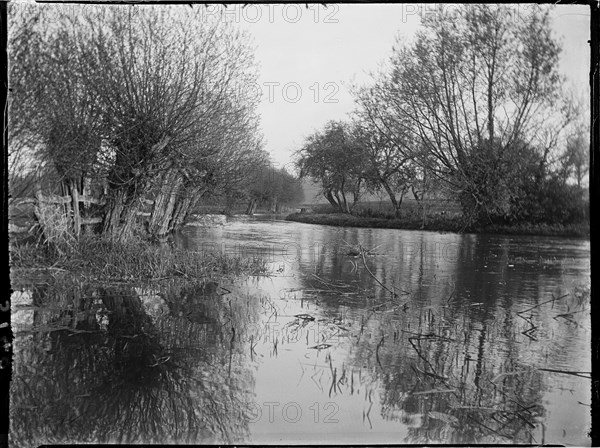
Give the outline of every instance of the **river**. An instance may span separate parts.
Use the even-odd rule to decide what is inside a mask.
[[[81,286],[77,298],[89,298],[68,331],[47,326],[65,314],[43,311],[31,305],[44,289],[21,293],[13,319],[15,362],[11,395],[11,439],[18,447],[50,442],[209,443],[516,443],[590,445],[591,364],[589,298],[590,248],[588,240],[546,237],[457,234],[386,229],[339,228],[297,223],[261,216],[253,218],[232,218],[219,227],[187,227],[176,240],[178,245],[194,251],[267,258],[272,274],[244,279],[217,279],[202,289],[186,289],[174,283],[160,291],[151,286]],[[119,307],[127,309],[129,314],[114,312]]]

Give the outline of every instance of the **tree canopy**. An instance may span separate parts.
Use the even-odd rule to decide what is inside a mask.
[[[460,202],[466,225],[507,220],[530,219],[531,215],[524,212],[524,205],[540,199],[536,191],[546,191],[557,203],[556,195],[561,189],[572,201],[558,201],[567,207],[582,208],[581,187],[586,175],[587,145],[584,139],[585,126],[579,122],[580,108],[563,88],[563,80],[558,71],[560,45],[553,35],[548,7],[534,6],[526,17],[516,17],[510,7],[502,5],[463,5],[422,17],[422,26],[411,41],[398,40],[386,68],[373,77],[373,83],[352,89],[357,104],[351,121],[330,123],[309,137],[298,153],[297,164],[303,174],[321,181],[324,197],[340,211],[350,212],[344,193],[351,190],[358,197],[362,190],[386,191],[398,217],[404,194],[410,190],[419,203],[427,191],[442,189],[444,196]],[[554,208],[547,206],[535,219],[553,220],[556,215]],[[574,179],[580,192],[573,196],[568,185]],[[571,212],[559,216],[576,216]]]

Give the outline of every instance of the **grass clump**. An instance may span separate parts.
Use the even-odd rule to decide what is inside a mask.
[[[37,221],[35,231],[41,243],[50,248],[59,252],[67,251],[77,242],[72,233],[70,219],[63,209],[63,205],[52,204],[41,202],[34,207],[34,211]]]
[[[49,250],[47,245],[39,243],[14,244],[11,250],[11,267],[18,272],[31,269],[44,270],[65,271],[71,274],[84,276],[88,279],[102,282],[121,281],[143,281],[176,278],[182,278],[192,282],[202,282],[209,278],[226,276],[249,275],[264,275],[268,270],[265,260],[204,252],[196,252],[164,245],[159,245],[136,239],[120,242],[105,238],[93,236],[83,236],[79,241],[60,251]]]

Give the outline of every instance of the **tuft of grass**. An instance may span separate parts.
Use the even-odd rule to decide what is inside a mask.
[[[79,276],[91,280],[103,282],[126,281],[130,282],[178,278],[183,281],[193,283],[216,277],[247,275],[265,275],[268,271],[267,263],[262,259],[241,257],[219,254],[197,252],[153,244],[140,240],[117,241],[95,236],[83,236],[80,241],[74,244],[69,252],[46,251],[43,243],[14,245],[11,251],[11,267],[18,273],[24,270],[43,269],[66,272],[71,276]]]
[[[40,236],[40,241],[47,251],[52,251],[60,255],[71,253],[76,243],[76,240],[72,232],[72,225],[69,217],[64,212],[63,205],[40,202],[34,208],[34,212],[37,219],[37,223],[34,228],[34,233]]]

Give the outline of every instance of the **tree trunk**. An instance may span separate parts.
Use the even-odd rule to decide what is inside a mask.
[[[421,229],[424,229],[426,224],[426,208],[425,195],[425,191],[424,191],[421,197],[421,204],[422,220],[422,224]]]
[[[400,195],[397,206],[399,211],[404,197],[406,193],[407,189],[407,187],[403,187],[400,193]]]
[[[464,191],[459,195],[459,199],[465,220],[467,225],[478,224],[483,222],[485,215],[483,207],[481,202],[475,193],[470,191]]]
[[[345,212],[344,208],[343,203],[340,199],[338,192],[339,191],[334,191],[334,196],[338,205],[338,210],[343,213]]]
[[[179,197],[176,203],[169,226],[169,231],[173,231],[178,230],[185,225],[190,215],[193,211],[195,206],[208,189],[201,187],[187,188],[184,194]]]
[[[352,212],[358,202],[359,202],[360,198],[360,187],[363,179],[359,179],[356,186],[356,189],[352,191],[353,197],[353,201],[351,206],[350,207],[350,212]]]
[[[138,204],[128,199],[126,192],[122,190],[118,190],[113,192],[112,196],[107,203],[103,226],[103,233],[107,234],[120,240],[126,239],[132,234],[138,209]]]
[[[120,225],[121,219],[121,215],[123,208],[123,204],[125,200],[125,193],[121,190],[113,191],[113,195],[107,200],[106,209],[103,226],[103,233],[111,235],[116,233]]]
[[[123,223],[120,228],[117,236],[121,241],[126,240],[132,236],[135,227],[137,214],[139,208],[138,201],[132,203],[124,209],[124,216]]]
[[[360,194],[356,192],[353,192],[353,202],[351,208],[351,210],[353,210],[358,202],[359,202],[360,198]]]
[[[178,230],[184,225],[188,215],[189,210],[191,209],[194,198],[186,195],[185,197],[181,198],[177,202],[175,207],[173,211],[173,215],[170,221],[169,226],[169,232],[173,231]]]
[[[350,209],[346,198],[344,190],[341,190],[341,194],[343,199],[343,209],[344,213],[350,213]]]
[[[154,206],[150,220],[148,230],[152,236],[165,236],[169,231],[169,225],[172,218],[177,198],[182,186],[183,180],[180,174],[176,170],[171,170],[164,175],[162,184],[154,202]]]
[[[278,199],[276,196],[272,198],[271,207],[270,206],[272,214],[273,213],[277,213],[279,209],[279,206]]]
[[[418,210],[421,215],[424,209],[423,199],[423,195],[419,196],[416,190],[414,185],[411,185],[411,191],[415,200],[417,201],[418,206]]]
[[[340,208],[340,206],[333,195],[332,191],[330,190],[325,190],[323,193],[323,194],[328,201],[334,208],[339,210]]]
[[[342,206],[342,211],[345,213],[350,213],[350,212],[345,194],[344,187],[345,189],[345,179],[342,178],[342,181],[340,190],[343,201]]]
[[[75,237],[78,239],[80,235],[81,227],[81,219],[79,207],[79,195],[77,183],[73,178],[70,182],[70,186],[72,202],[73,214],[73,228]]]
[[[389,197],[394,209],[394,213],[396,217],[400,217],[400,204],[398,204],[395,193],[391,188],[387,182],[388,181],[382,180],[381,182]]]
[[[246,211],[245,215],[251,216],[253,215],[256,207],[256,200],[255,198],[251,198],[249,202]]]

